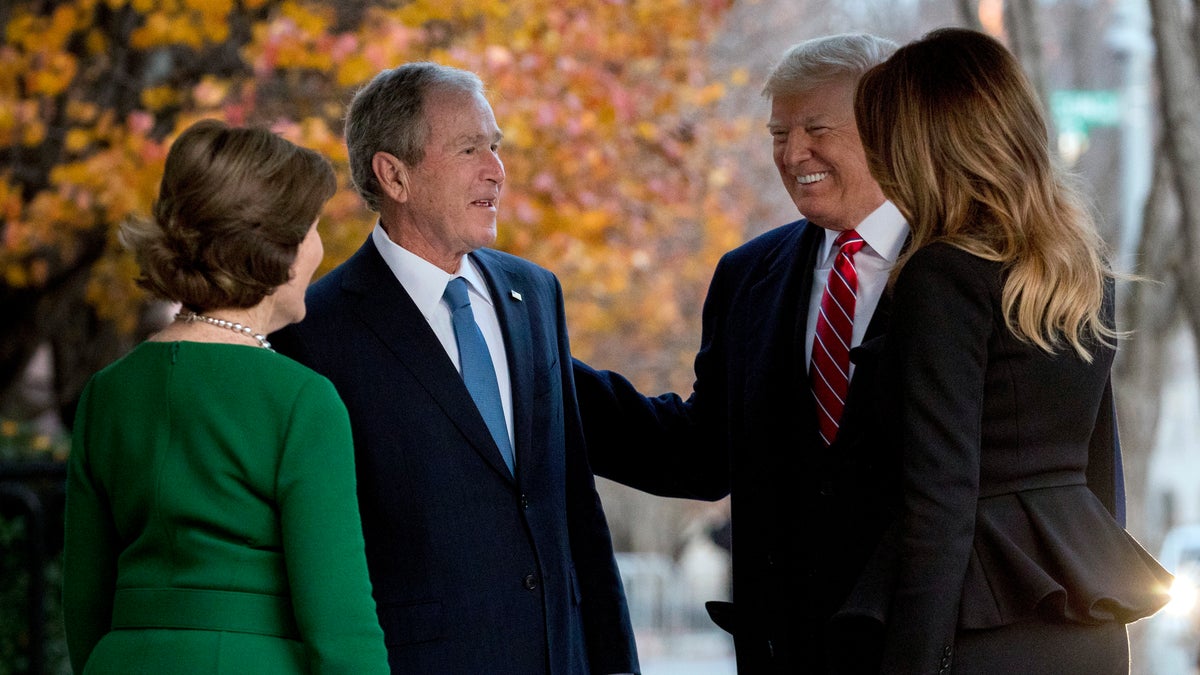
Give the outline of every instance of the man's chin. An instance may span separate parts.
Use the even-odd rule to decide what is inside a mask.
[[[476,248],[489,248],[494,246],[498,237],[498,229],[494,223],[491,227],[481,231],[479,235],[474,242]]]
[[[820,203],[810,199],[794,199],[793,201],[798,211],[803,217],[816,224],[829,220],[830,215],[827,209],[821,208]]]

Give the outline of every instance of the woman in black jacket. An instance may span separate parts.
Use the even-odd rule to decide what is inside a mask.
[[[893,306],[884,363],[894,408],[886,412],[902,445],[904,498],[901,516],[869,580],[889,579],[885,624],[884,673],[1128,673],[1129,659],[1125,624],[1153,613],[1165,603],[1169,575],[1119,525],[1112,474],[1096,464],[1113,462],[1115,447],[1110,371],[1118,335],[1113,322],[1113,281],[1094,222],[1051,161],[1046,126],[1038,99],[1015,58],[997,41],[973,30],[940,29],[904,47],[860,80],[855,111],[872,175],[910,223],[913,241],[892,272]]]

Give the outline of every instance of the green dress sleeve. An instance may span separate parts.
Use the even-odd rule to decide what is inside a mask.
[[[293,409],[277,478],[277,491],[285,560],[297,623],[309,655],[311,673],[388,674],[387,656],[371,593],[357,498],[352,439],[347,410],[327,378],[314,378],[300,390]]]
[[[68,466],[63,578],[63,608],[69,656],[74,672],[81,672],[96,644],[110,630],[117,565],[117,532],[89,463],[88,431],[91,384],[84,389],[78,405]]]

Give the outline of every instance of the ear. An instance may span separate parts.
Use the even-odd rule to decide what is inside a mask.
[[[400,203],[406,202],[408,198],[408,187],[407,166],[399,159],[390,153],[379,151],[372,156],[372,169],[380,186],[382,195],[393,201]]]

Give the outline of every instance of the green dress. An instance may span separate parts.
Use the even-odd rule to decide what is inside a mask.
[[[256,673],[388,673],[387,656],[371,593],[356,495],[352,439],[346,410],[330,381],[284,356],[258,347],[191,342],[146,342],[90,379],[78,406],[68,476],[64,562],[64,612],[71,661],[76,673]]]

